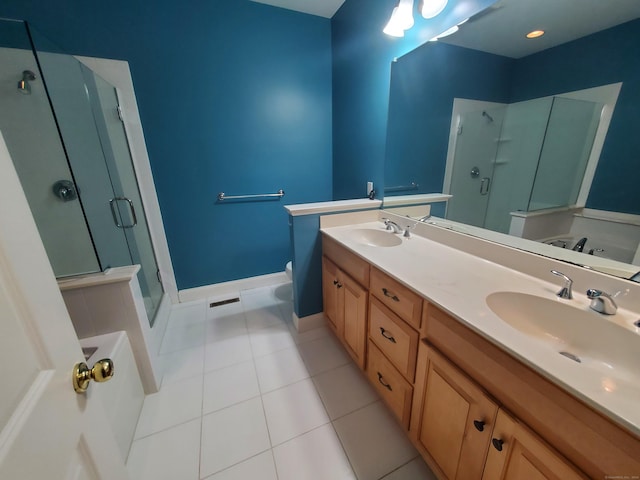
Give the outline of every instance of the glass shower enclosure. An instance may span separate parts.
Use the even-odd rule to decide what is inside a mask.
[[[511,212],[527,212],[574,206],[577,199],[598,126],[603,105],[599,103],[555,96],[525,101],[483,110],[471,111],[462,115],[457,135],[449,193],[454,196],[448,202],[446,217],[450,219],[504,233],[510,232]]]
[[[163,294],[163,290],[119,105],[117,90],[72,56],[62,53],[44,37],[21,21],[0,20],[0,128],[13,160],[55,275],[59,278],[105,271],[111,267],[139,264],[141,268],[138,277],[148,318],[152,324]]]

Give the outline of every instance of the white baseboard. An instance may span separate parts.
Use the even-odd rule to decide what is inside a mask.
[[[307,316],[301,318],[297,316],[294,311],[292,316],[294,325],[298,333],[302,333],[312,329],[318,328],[326,325],[326,320],[323,312]]]
[[[209,298],[213,296],[238,295],[240,291],[250,289],[274,285],[290,282],[284,271],[276,273],[258,276],[194,288],[179,291],[178,295],[180,303]]]

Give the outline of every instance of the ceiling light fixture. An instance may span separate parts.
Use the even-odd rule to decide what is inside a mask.
[[[535,30],[526,34],[526,38],[527,38],[531,39],[540,37],[544,35],[546,31],[542,30]]]
[[[399,22],[396,20],[397,16],[398,7],[394,7],[391,17],[389,21],[383,30],[383,33],[395,37],[404,37],[404,30],[399,26]]]
[[[404,37],[404,31],[409,29],[414,25],[413,12],[413,0],[399,0],[398,6],[394,8],[390,19],[383,31],[386,34],[397,37]]]
[[[424,18],[429,19],[435,17],[443,11],[447,4],[449,0],[422,0],[421,13]]]

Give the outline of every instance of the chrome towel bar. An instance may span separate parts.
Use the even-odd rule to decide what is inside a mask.
[[[246,199],[271,198],[275,197],[280,198],[284,196],[285,194],[284,190],[281,189],[276,192],[278,193],[266,194],[239,195],[232,196],[228,195],[227,196],[224,192],[220,192],[217,197],[219,201],[229,200]]]
[[[386,192],[392,192],[401,191],[416,190],[420,187],[419,186],[416,182],[411,182],[410,185],[401,185],[397,186],[385,187],[384,190]]]

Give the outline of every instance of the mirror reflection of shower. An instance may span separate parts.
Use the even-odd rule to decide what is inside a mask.
[[[29,82],[36,80],[36,75],[30,70],[24,70],[22,75],[22,79],[18,82],[17,86],[18,90],[21,94],[27,95],[31,95],[31,86]]]
[[[512,212],[527,212],[574,206],[576,203],[599,122],[603,103],[559,97],[546,97],[509,104],[497,104],[461,99],[454,101],[454,121],[452,125],[452,135],[455,139],[449,184],[444,186],[445,192],[453,195],[447,206],[446,218],[508,234],[511,229]],[[464,113],[455,114],[456,107]]]

